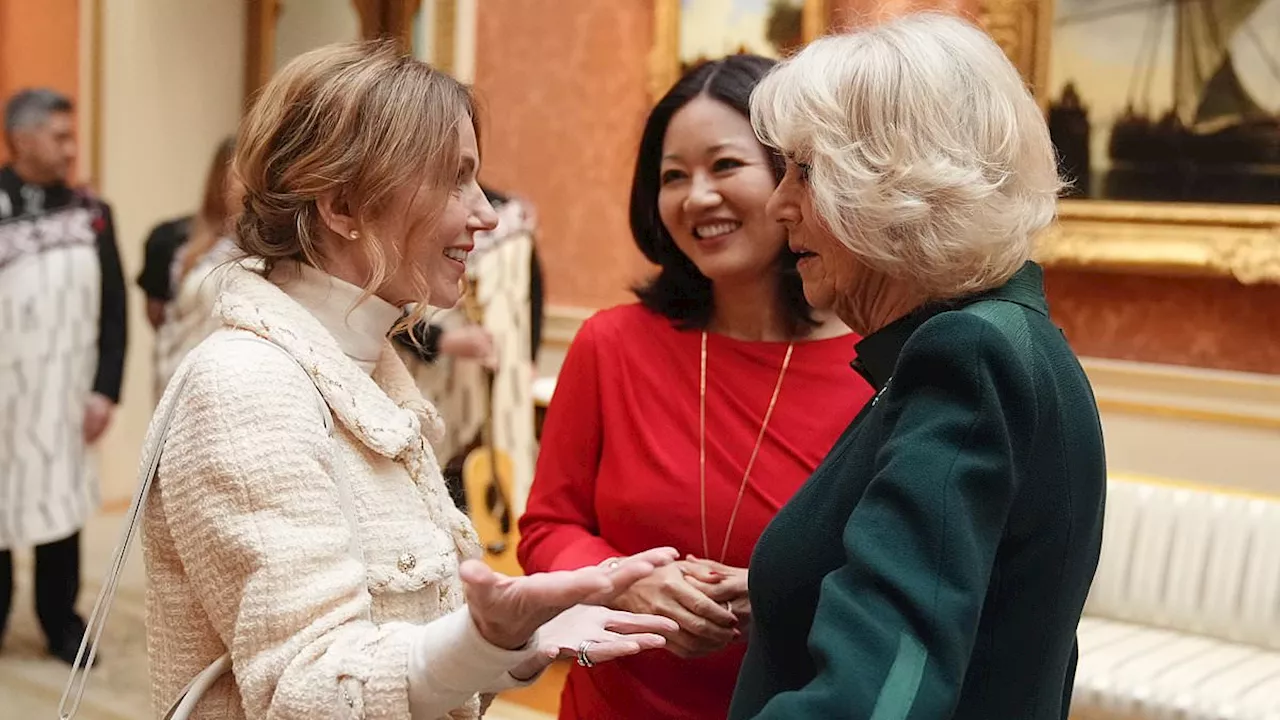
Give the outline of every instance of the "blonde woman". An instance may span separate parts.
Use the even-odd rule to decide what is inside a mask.
[[[1044,117],[1016,71],[990,36],[959,18],[926,13],[815,42],[762,81],[752,98],[752,120],[762,140],[788,157],[787,172],[769,202],[769,214],[787,228],[806,296],[816,308],[830,309],[863,337],[855,367],[878,392],[807,482],[766,528],[752,557],[750,594],[754,623],[730,718],[896,718],[904,720],[1064,720],[1068,715],[1076,657],[1075,632],[1099,557],[1106,468],[1098,413],[1086,375],[1048,312],[1041,269],[1029,259],[1033,236],[1053,220],[1060,183]]]
[[[456,302],[472,233],[492,228],[495,215],[475,180],[479,166],[472,97],[459,83],[383,43],[324,47],[294,60],[266,86],[241,127],[234,166],[245,193],[237,237],[240,250],[262,270],[233,267],[224,275],[216,312],[224,326],[187,357],[185,386],[162,399],[160,413],[176,404],[166,443],[144,524],[148,598],[147,631],[155,708],[165,708],[197,673],[227,651],[233,668],[202,698],[196,718],[476,718],[489,694],[531,680],[555,657],[574,657],[588,665],[660,646],[671,621],[580,604],[605,602],[675,556],[672,549],[651,550],[607,567],[513,578],[496,575],[479,561],[475,530],[449,500],[428,440],[442,430],[436,413],[421,397],[387,338],[388,333],[416,321],[427,302],[447,306]]]

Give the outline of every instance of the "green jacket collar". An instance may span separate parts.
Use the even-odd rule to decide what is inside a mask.
[[[1048,307],[1044,292],[1043,271],[1036,263],[1029,261],[1004,284],[990,290],[959,298],[925,304],[877,331],[865,337],[855,345],[857,357],[850,365],[877,391],[884,387],[893,372],[902,349],[908,339],[922,324],[941,312],[958,309],[981,301],[997,300],[1015,303],[1048,317]]]

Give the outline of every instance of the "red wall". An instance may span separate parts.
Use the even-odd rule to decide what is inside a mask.
[[[35,86],[50,87],[76,99],[79,87],[79,0],[0,0],[0,102],[5,101],[17,91]],[[0,164],[7,160],[7,147],[0,142]]]

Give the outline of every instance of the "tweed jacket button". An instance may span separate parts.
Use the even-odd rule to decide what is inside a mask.
[[[416,567],[416,558],[413,554],[405,552],[398,558],[397,565],[398,569],[403,573],[408,573]]]

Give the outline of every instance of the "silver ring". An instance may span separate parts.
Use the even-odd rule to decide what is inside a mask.
[[[589,648],[595,641],[589,640],[584,640],[579,646],[577,650],[577,664],[582,667],[586,668],[590,668],[594,667],[594,662],[592,662],[587,653]]]
[[[725,604],[725,608],[728,612],[733,613],[733,611],[731,601],[726,601]]]

